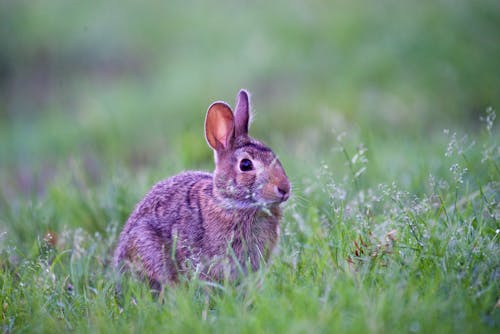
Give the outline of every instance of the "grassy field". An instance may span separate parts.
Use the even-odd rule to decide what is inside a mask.
[[[72,2],[59,0],[34,2],[10,1],[0,3],[0,324],[2,333],[71,332],[363,333],[492,333],[500,331],[500,138],[495,110],[500,104],[500,7],[497,1],[444,1],[407,3],[399,1],[287,1],[247,3],[242,1],[139,3]],[[267,267],[234,283],[210,284],[197,280],[182,283],[157,300],[142,282],[116,276],[109,265],[119,232],[135,204],[155,182],[186,169],[212,170],[212,154],[203,137],[204,112],[214,99],[233,103],[237,91],[243,87],[251,91],[255,117],[250,133],[269,144],[278,154],[293,184],[293,197],[285,205],[279,249]],[[121,282],[122,294],[116,295],[116,283]]]

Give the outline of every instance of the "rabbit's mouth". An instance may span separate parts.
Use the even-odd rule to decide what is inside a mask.
[[[289,199],[291,190],[290,184],[286,179],[284,181],[277,183],[272,182],[265,184],[262,190],[261,196],[263,201],[269,204],[279,204],[285,202]]]

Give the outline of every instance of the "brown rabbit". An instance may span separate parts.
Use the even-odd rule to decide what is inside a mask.
[[[128,269],[149,280],[151,286],[158,289],[166,283],[176,282],[181,274],[198,274],[202,279],[213,280],[234,279],[239,275],[259,268],[261,262],[267,260],[278,239],[281,214],[280,204],[286,201],[290,194],[290,183],[280,162],[271,149],[248,135],[249,123],[249,95],[244,89],[238,93],[235,115],[225,102],[214,102],[208,109],[205,121],[205,137],[210,147],[214,150],[215,170],[213,174],[202,172],[188,171],[157,183],[137,205],[127,222],[120,236],[114,259],[114,266],[121,271]]]

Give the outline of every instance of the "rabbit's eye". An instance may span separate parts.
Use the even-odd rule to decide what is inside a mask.
[[[247,159],[242,159],[239,166],[241,171],[245,172],[247,171],[251,171],[253,169],[253,165],[251,160]]]

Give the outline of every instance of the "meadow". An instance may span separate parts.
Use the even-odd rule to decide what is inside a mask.
[[[496,110],[500,107],[500,7],[497,1],[441,1],[416,3],[401,1],[294,1],[138,2],[102,3],[94,0],[83,3],[59,0],[33,2],[7,1],[0,4],[0,322],[1,333],[107,332],[328,333],[494,333],[500,331],[500,140]],[[111,257],[121,228],[136,203],[155,182],[187,169],[213,170],[213,156],[203,137],[204,113],[214,99],[232,103],[239,88],[250,90],[255,116],[249,133],[267,143],[279,156],[293,185],[293,197],[285,204],[279,248],[266,267],[235,282],[208,283],[194,278],[168,290],[159,298],[151,294],[147,285],[130,277],[118,277],[111,267]]]

